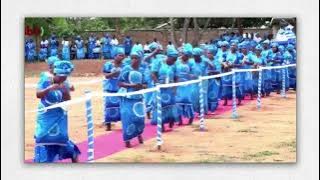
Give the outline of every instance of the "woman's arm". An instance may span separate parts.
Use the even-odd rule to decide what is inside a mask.
[[[157,72],[152,72],[152,78],[155,84],[158,83]]]
[[[146,57],[145,56],[144,61],[149,62],[149,61],[151,58],[152,57],[156,55],[160,50],[160,48],[158,48],[156,49]]]
[[[51,90],[55,90],[59,88],[61,86],[57,84],[52,84],[52,85],[44,89],[38,90],[37,90],[36,94],[37,98],[41,99],[42,98]]]

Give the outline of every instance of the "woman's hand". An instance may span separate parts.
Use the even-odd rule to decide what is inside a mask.
[[[53,84],[49,86],[48,89],[48,90],[52,91],[50,90],[56,90],[62,87],[60,86],[62,85],[57,84]]]

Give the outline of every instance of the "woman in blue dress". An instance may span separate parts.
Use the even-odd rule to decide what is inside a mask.
[[[262,49],[261,45],[257,45],[255,48],[255,54],[254,54],[251,56],[250,57],[251,60],[250,61],[254,63],[252,66],[252,68],[259,68],[261,66],[265,66],[266,64],[266,58],[261,55]],[[259,76],[259,72],[252,72],[253,84],[253,90],[254,94],[257,94],[258,90],[258,84]],[[262,97],[264,97],[264,87],[263,89],[264,84],[262,82]]]
[[[56,38],[56,35],[52,35],[49,41],[50,55],[51,56],[56,56],[60,55],[58,53],[59,42]]]
[[[209,66],[213,68],[215,67],[202,55],[204,54],[202,49],[198,48],[194,48],[192,52],[193,56],[193,58],[190,62],[192,79],[198,79],[202,76],[207,76],[208,74],[208,70]],[[197,84],[192,84],[193,88],[192,87],[193,95],[193,103],[194,111],[200,113],[200,108],[199,95],[200,97],[199,90],[199,85]],[[204,104],[204,111],[206,115],[208,112],[208,100],[207,96],[208,90],[208,82],[209,81],[206,80],[202,81],[203,88]]]
[[[250,55],[248,51],[250,47],[250,44],[244,43],[241,45],[241,52],[238,57],[240,65],[239,64],[238,68],[243,69],[249,69],[253,68],[254,63],[252,60],[251,56],[253,55],[251,51]],[[251,95],[250,96],[252,101],[254,93],[253,91],[253,87],[252,72],[239,72],[241,73],[236,73],[242,75],[242,85],[243,93]]]
[[[274,43],[270,46],[272,47],[272,51],[271,58],[268,62],[272,66],[278,66],[282,65],[283,61],[283,57],[279,51],[277,43]],[[272,75],[272,84],[273,90],[277,92],[277,94],[281,94],[280,93],[282,82],[282,69],[275,69],[271,71]]]
[[[229,52],[223,57],[222,62],[222,71],[225,72],[229,72],[233,69],[231,68],[235,68],[239,67],[240,63],[239,62],[239,54],[237,51],[237,46],[236,44],[232,44],[232,45]],[[227,75],[229,76],[224,76],[221,78],[222,82],[222,91],[221,95],[224,100],[224,106],[226,106],[228,102],[229,99],[232,99],[232,75]],[[236,96],[238,100],[238,104],[240,105],[243,98],[243,90],[241,84],[242,86],[242,78],[241,74],[236,73]]]
[[[156,63],[152,65],[151,72],[152,70],[152,77],[155,84],[165,84],[172,83],[177,81],[176,70],[175,62],[176,62],[178,55],[178,53],[176,49],[172,48],[173,49],[167,49],[167,58]],[[179,121],[176,105],[175,98],[175,88],[171,87],[172,88],[161,88],[161,100],[162,110],[161,108],[162,114],[162,130],[165,131],[165,129],[164,124],[165,124],[169,123],[169,127],[172,128],[174,124],[174,122]],[[155,108],[152,114],[151,124],[156,126],[157,122],[157,112]]]
[[[296,90],[296,67],[290,67],[288,68],[289,78],[289,84],[290,88],[294,88],[292,89]],[[291,64],[295,64],[296,62],[296,53],[294,45],[290,44],[287,47],[287,51],[291,56],[290,60],[289,58],[289,63]]]
[[[183,86],[178,86],[176,92],[176,105],[179,117],[179,125],[183,125],[182,118],[183,117],[185,117],[189,119],[189,124],[192,124],[194,117],[194,113],[192,101],[192,95],[193,94],[189,93],[191,88],[192,90],[192,85],[187,85]],[[176,71],[177,81],[179,82],[183,82],[188,81],[192,79],[191,74],[191,68],[189,60],[192,55],[192,46],[189,44],[185,44],[182,50],[182,56],[177,60],[176,65]]]
[[[123,139],[125,143],[126,147],[131,148],[130,140],[136,137],[142,145],[143,141],[142,134],[144,130],[145,126],[145,106],[143,100],[144,96],[140,94],[138,95],[134,95],[123,97],[121,98],[120,107],[121,118],[122,126]],[[119,79],[119,87],[121,87],[118,92],[131,92],[140,90],[147,87],[143,77],[144,75],[143,69],[141,68],[140,64],[143,57],[141,53],[133,51],[135,52],[131,52],[131,64],[124,67],[121,72]]]
[[[70,49],[69,40],[68,42],[64,36],[62,43],[62,60],[70,60]]]
[[[105,78],[103,81],[103,91],[107,93],[117,93],[119,89],[119,84],[118,86],[119,78],[119,77],[121,70],[124,66],[122,62],[125,57],[124,51],[121,47],[116,50],[116,55],[114,59],[114,60],[106,62],[103,67],[103,71]],[[111,123],[114,122],[121,120],[119,106],[120,108],[120,102],[121,98],[119,97],[110,97],[106,96],[105,98],[104,96],[104,122],[107,131],[111,131]]]
[[[28,48],[27,53],[27,59],[29,62],[33,62],[35,60],[36,54],[36,48],[35,50],[36,46],[33,40],[34,39],[30,39],[28,43],[27,44],[27,50]]]
[[[92,35],[94,34],[91,34],[88,40],[88,45],[87,50],[88,48],[87,54],[88,52],[88,58],[90,59],[94,59],[94,53],[93,51],[96,46],[96,38]]]
[[[80,36],[78,35],[76,38],[75,42],[76,48],[76,55],[77,59],[84,59],[85,57],[84,47],[84,43]]]
[[[219,102],[221,87],[221,78],[216,78],[208,80],[208,110],[212,112],[213,112],[217,109]],[[214,75],[218,74],[222,72],[221,62],[219,62],[215,56],[217,52],[217,47],[215,46],[210,46],[208,47],[207,56],[208,60],[214,67],[209,66],[208,69],[208,75]]]
[[[43,43],[41,43],[40,46],[39,56],[39,60],[45,61],[43,60],[47,59],[48,55],[48,53],[47,44]],[[43,38],[42,41],[43,42],[46,40]]]
[[[102,47],[102,54],[104,59],[111,59],[111,51],[112,47],[111,43],[111,39],[109,35],[109,34],[106,33],[104,37],[101,39]]]
[[[123,44],[124,44],[125,50],[125,55],[129,55],[131,51],[133,43],[131,37],[130,36],[126,36],[126,37]]]
[[[70,159],[74,162],[78,162],[78,156],[80,152],[77,146],[69,139],[68,132],[68,120],[67,111],[60,107],[55,108],[51,109],[43,110],[43,108],[50,106],[54,104],[69,100],[71,99],[70,92],[70,85],[66,82],[67,76],[69,76],[73,69],[73,65],[68,61],[55,61],[53,65],[53,74],[49,73],[42,73],[37,88],[37,98],[41,99],[38,107],[38,111],[36,123],[35,138],[35,153],[34,162],[43,163],[56,162],[54,161],[65,159]]]

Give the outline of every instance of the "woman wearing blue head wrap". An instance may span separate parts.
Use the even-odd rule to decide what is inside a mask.
[[[96,46],[96,39],[92,33],[89,37],[87,47],[88,45],[87,50],[88,48],[87,54],[88,52],[88,58],[90,59],[94,59],[94,54],[93,50]]]
[[[103,91],[107,93],[117,93],[119,89],[118,83],[121,70],[124,66],[122,62],[125,57],[125,53],[123,48],[117,48],[114,60],[106,62],[103,67],[103,71],[105,78],[103,81]],[[105,98],[104,96],[104,123],[106,126],[106,130],[109,131],[111,130],[111,124],[112,122],[116,122],[120,120],[120,108],[119,110],[120,102],[120,97],[110,97],[106,96]]]
[[[223,72],[227,72],[231,71],[232,68],[237,67],[238,67],[238,58],[239,54],[237,51],[237,47],[234,43],[230,48],[230,52],[227,53],[225,58],[223,59],[222,64],[223,68]],[[229,98],[230,100],[232,97],[232,75],[228,75],[230,76],[224,76],[221,78],[222,82],[222,90],[221,95],[224,100],[224,106],[226,106]],[[243,93],[240,85],[243,83],[242,80],[242,76],[239,74],[237,74],[236,79],[236,86],[237,84],[236,91],[236,96],[238,99],[238,104],[240,104],[243,97]]]
[[[199,48],[194,48],[193,51],[193,57],[194,57],[192,61],[190,61],[191,63],[191,73],[194,79],[197,79],[202,76],[207,76],[208,70],[209,66],[210,67],[214,68],[214,65],[206,59],[203,55],[203,50]],[[194,111],[198,112],[199,113],[200,112],[199,93],[199,88],[198,84],[193,84],[193,90],[192,88],[193,94],[193,101]],[[204,108],[206,115],[208,112],[207,94],[208,86],[208,81],[203,81],[204,97]]]
[[[36,144],[35,147],[34,162],[43,163],[53,162],[59,160],[71,158],[73,162],[78,162],[78,156],[80,152],[77,146],[69,139],[68,132],[68,126],[67,122],[68,120],[67,111],[60,107],[55,108],[46,110],[41,110],[44,108],[60,102],[66,101],[71,99],[69,86],[66,82],[67,76],[69,76],[73,70],[73,65],[68,61],[55,61],[53,67],[53,76],[42,76],[38,83],[36,95],[37,95],[37,98],[41,99],[38,108],[39,109],[36,122],[35,139]]]
[[[76,53],[77,60],[78,59],[84,59],[85,57],[84,47],[84,43],[80,36],[77,36],[76,41],[75,39],[76,50],[77,48]]]
[[[129,55],[131,51],[133,43],[131,37],[130,36],[126,36],[123,43],[124,45],[125,51],[125,55]]]
[[[69,40],[68,42],[64,36],[62,43],[62,60],[70,60],[70,51]]]
[[[228,48],[226,44],[222,42],[220,42],[220,46],[218,47],[220,47],[217,52],[216,57],[218,61],[223,62],[226,60],[226,57],[229,51],[228,52]]]
[[[143,141],[142,134],[144,130],[145,124],[144,119],[145,121],[145,116],[143,99],[143,95],[139,94],[139,95],[126,96],[121,98],[120,106],[120,110],[122,126],[123,139],[125,143],[126,147],[131,148],[130,140],[136,137],[142,145]],[[124,67],[121,71],[119,78],[119,87],[121,87],[118,92],[132,92],[137,91],[143,89],[147,87],[146,83],[144,80],[144,73],[142,67],[140,66],[142,58],[141,53],[136,51],[132,51],[130,56],[131,58],[131,64]]]
[[[219,100],[219,98],[221,91],[221,79],[219,78],[216,78],[208,80],[208,110],[212,112],[213,112],[217,109]],[[215,59],[216,49],[216,47],[214,46],[210,46],[208,49],[206,56],[206,57],[211,64],[213,64],[213,66],[209,66],[208,69],[208,75],[213,75],[221,73],[222,69],[221,68],[221,62],[218,61],[216,57]]]
[[[35,60],[36,56],[36,46],[33,40],[34,39],[30,39],[28,43],[27,44],[27,50],[28,48],[27,55],[27,59],[29,62],[33,62]]]
[[[48,42],[44,39],[46,38],[42,38],[42,40],[40,44],[40,49],[38,57],[40,58],[38,59],[42,61],[45,60],[47,58],[48,54],[47,44],[44,42]]]
[[[57,40],[55,35],[52,35],[49,41],[49,44],[50,56],[58,56],[59,41]]]
[[[178,86],[176,92],[176,102],[179,118],[179,125],[183,125],[182,118],[183,117],[185,117],[189,119],[189,124],[193,123],[194,113],[192,101],[192,95],[193,94],[189,93],[193,86],[191,85],[187,85],[185,86]],[[177,81],[180,82],[188,81],[192,79],[191,74],[191,67],[189,59],[192,57],[192,47],[189,43],[189,45],[185,44],[182,50],[182,54],[179,58],[176,63],[176,71]]]
[[[294,88],[292,89],[296,90],[296,67],[290,67],[288,68],[289,74],[289,82],[290,88]],[[290,44],[287,47],[287,54],[288,52],[291,56],[291,58],[289,58],[289,63],[291,64],[295,64],[296,62],[296,56],[297,58],[296,51],[294,45]]]
[[[172,83],[177,81],[176,70],[175,62],[176,62],[178,55],[178,53],[176,49],[172,48],[173,49],[167,49],[167,58],[164,60],[159,61],[158,63],[153,65],[151,70],[152,72],[152,76],[155,83],[164,84]],[[162,123],[163,129],[161,130],[165,131],[164,123],[165,124],[169,123],[170,128],[174,126],[174,122],[179,120],[178,117],[175,99],[175,88],[162,88],[161,90],[162,110],[161,108],[162,114]],[[154,110],[152,116],[151,124],[156,125],[157,123],[157,112],[158,111]]]
[[[272,43],[271,48],[272,46],[272,50],[271,59],[267,61],[270,66],[275,66],[282,65],[283,61],[283,57],[279,51],[278,44],[276,43]],[[282,78],[281,73],[281,69],[275,69],[271,71],[272,75],[272,84],[273,90],[277,91],[277,94],[280,94],[281,86],[281,82]]]
[[[112,47],[111,42],[111,38],[107,32],[104,36],[104,37],[101,38],[102,48],[102,55],[104,59],[111,59],[111,53]]]

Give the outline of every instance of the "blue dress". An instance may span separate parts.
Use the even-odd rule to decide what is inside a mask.
[[[209,79],[208,82],[208,110],[212,112],[214,112],[217,108],[219,104],[219,99],[221,95],[221,78],[215,78],[213,79]],[[211,73],[217,72],[221,73],[222,71],[221,63],[217,60],[215,59],[210,62],[214,65],[214,68],[210,67],[208,67],[208,72],[209,76]]]
[[[272,75],[272,79],[271,81],[273,89],[274,90],[280,90],[282,86],[282,69],[275,69],[271,70]],[[283,64],[283,57],[280,52],[276,52],[278,53],[272,53],[271,55],[271,59],[274,60],[281,60],[281,62],[280,63],[270,62],[271,66],[279,66]]]
[[[111,59],[111,52],[112,46],[110,42],[111,42],[111,39],[108,37],[104,37],[102,40],[102,52],[104,59]]]
[[[127,141],[142,134],[144,130],[145,126],[145,107],[143,101],[143,95],[131,95],[133,96],[121,97],[120,108],[122,126],[123,140]],[[125,66],[121,71],[119,81],[132,84],[145,84],[144,79],[143,69],[141,68],[138,70],[133,69],[131,66]],[[136,91],[139,89],[131,88],[120,88],[118,92],[131,92]]]
[[[91,37],[89,37],[88,44],[88,58],[90,59],[94,59],[95,58],[93,50],[94,49],[96,45],[95,46],[96,42],[95,38]]]
[[[206,58],[202,58],[201,56],[201,62],[197,62],[193,59],[190,60],[191,72],[192,75],[197,79],[201,76],[207,76],[208,67],[208,63]],[[199,84],[192,84],[192,89],[193,103],[194,111],[200,113],[200,104],[199,99],[200,95],[199,90]],[[208,81],[206,80],[204,80],[202,85],[203,85],[204,94],[203,92],[204,99],[204,110],[206,114],[208,111],[208,100],[207,96],[208,90]]]
[[[176,91],[175,93],[175,88],[171,87],[173,88],[163,88],[159,91],[161,91],[162,119],[162,124],[171,123],[169,122],[175,121],[179,121],[179,117],[178,117],[175,99]],[[166,63],[165,60],[161,60],[156,63],[152,64],[151,71],[157,73],[158,77],[158,82],[161,84],[173,83],[176,76],[176,67],[175,65],[171,65],[171,66]],[[156,108],[154,108],[152,115],[151,124],[156,126],[157,122],[157,112]],[[157,107],[156,106],[156,98],[154,103],[155,105],[154,107]]]
[[[192,101],[192,95],[193,94],[189,93],[191,88],[192,90],[192,85],[187,85],[183,86],[178,86],[176,92],[176,103],[177,109],[179,116],[181,116],[189,118],[194,118],[194,113]],[[178,82],[183,82],[191,80],[190,74],[191,72],[191,68],[190,63],[186,62],[186,63],[179,59],[176,63],[176,75],[178,79]]]
[[[290,67],[288,68],[289,80],[289,87],[295,89],[296,89],[296,67]],[[292,52],[287,52],[290,53],[291,57],[289,61],[290,64],[295,64],[296,62],[296,54],[295,50]]]
[[[227,75],[229,76],[224,76],[221,78],[222,84],[222,92],[221,94],[222,98],[227,99],[232,99],[232,76],[234,75]],[[236,76],[236,94],[237,98],[243,98],[243,86],[242,88],[243,82],[243,76],[239,73],[237,73]],[[237,53],[231,53],[231,52],[227,54],[226,61],[227,61],[232,64],[238,64],[239,62],[239,54]]]
[[[45,47],[41,47],[39,53],[39,60],[45,60],[47,58],[48,52],[47,48]]]
[[[104,100],[104,122],[107,123],[116,122],[120,120],[121,119],[120,112],[120,103],[121,97],[109,97],[107,96],[103,98]],[[118,83],[119,81],[119,76],[117,77],[113,77],[109,79],[104,79],[103,82],[103,90],[104,92],[113,93],[117,93],[119,89]],[[103,68],[103,72],[106,73],[111,73],[117,71],[121,71],[121,70],[124,66],[119,67],[115,67],[112,61],[109,61],[104,64]]]
[[[34,61],[36,56],[35,43],[33,42],[28,42],[27,45],[27,60],[30,62]]]
[[[79,59],[84,59],[85,57],[84,49],[83,40],[76,40],[75,42],[77,50],[76,55],[78,60]]]
[[[62,60],[70,60],[70,49],[68,44],[63,44],[62,53]]]
[[[52,39],[52,37],[49,42],[50,44],[50,56],[58,56],[58,41],[56,39]]]
[[[124,43],[125,55],[129,55],[131,51],[132,47],[132,42],[131,38],[125,38]]]
[[[46,163],[69,158],[75,158],[80,152],[77,146],[73,142],[69,140],[68,133],[68,119],[66,111],[59,107],[60,108],[56,108],[38,112],[37,117],[36,123],[35,138],[36,145],[35,146],[34,162],[46,162]],[[43,98],[41,100],[38,106],[39,110],[43,108],[63,101],[63,93],[61,89],[51,91]],[[49,72],[45,72],[41,74],[40,80],[36,89],[40,90],[44,89],[53,84],[53,77]],[[64,82],[66,85],[68,88],[68,83]]]
[[[252,72],[241,72],[236,74],[240,74],[242,77],[242,88],[244,93],[253,93],[253,81]],[[245,55],[241,53],[239,56],[239,63],[241,63],[245,61],[243,60],[249,61],[247,62],[253,63],[253,61],[251,57],[252,55],[252,53]],[[241,66],[240,69],[252,69],[252,65],[245,64]]]
[[[257,55],[253,54],[254,55],[250,56],[250,61],[255,63],[256,64],[260,66],[262,66],[266,64],[266,60],[263,56],[259,56],[259,58]],[[256,93],[258,92],[258,83],[259,77],[259,73],[258,71],[256,72],[252,72],[253,88],[253,92]],[[261,89],[263,93],[264,91],[264,87],[263,89],[264,85],[262,80]]]

